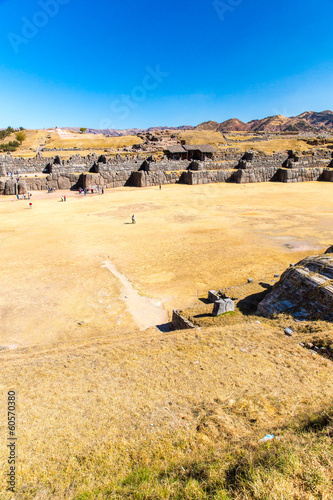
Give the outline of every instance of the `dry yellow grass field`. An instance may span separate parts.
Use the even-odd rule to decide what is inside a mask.
[[[211,144],[222,149],[230,148],[231,146],[227,144],[224,138],[224,134],[229,139],[235,141],[232,146],[244,152],[248,150],[263,151],[267,154],[284,151],[291,149],[298,151],[306,151],[311,149],[314,147],[307,144],[306,140],[296,138],[284,137],[283,136],[264,141],[255,142],[247,141],[253,138],[252,134],[237,132],[237,134],[223,133],[211,131],[190,130],[179,133],[179,139],[185,140],[187,144]]]
[[[332,243],[333,186],[329,183],[243,185],[168,186],[139,189],[127,188],[109,190],[103,195],[80,196],[70,192],[66,203],[59,202],[61,194],[33,193],[31,210],[27,202],[8,197],[0,197],[1,236],[0,317],[1,399],[1,499],[57,499],[82,500],[131,498],[140,499],[215,499],[329,500],[333,497],[332,472],[331,412],[333,396],[332,363],[300,347],[297,343],[310,338],[312,334],[333,336],[330,325],[312,323],[309,330],[295,323],[296,335],[290,339],[282,332],[292,319],[264,320],[251,315],[231,324],[220,322],[200,330],[163,333],[155,328],[141,329],[128,309],[120,280],[103,264],[109,260],[127,278],[141,295],[161,301],[169,315],[174,308],[194,309],[208,289],[244,284],[250,276],[258,281],[281,271],[307,255],[320,253]],[[5,491],[6,457],[6,394],[12,388],[18,395],[19,469],[16,495]],[[257,441],[269,432],[278,435],[281,440],[262,445]],[[138,223],[129,224],[133,213]]]
[[[237,142],[235,147],[240,148],[243,152],[250,149],[256,151],[262,151],[269,155],[275,152],[281,152],[290,149],[298,152],[303,151],[307,151],[314,148],[305,141],[301,139],[287,138],[282,137],[265,141],[255,142]]]
[[[68,131],[64,131],[60,130],[25,130],[26,138],[18,149],[12,155],[18,157],[31,157],[35,156],[37,148],[43,146],[50,149],[55,148],[73,149],[70,151],[61,151],[61,156],[65,158],[71,156],[75,152],[75,148],[81,148],[80,154],[84,156],[96,150],[112,148],[117,149],[123,147],[141,143],[143,140],[136,136],[106,137],[101,134],[82,134]],[[15,134],[11,134],[4,142],[15,140]],[[55,153],[51,151],[46,151],[43,156],[54,156]]]
[[[197,130],[189,130],[181,132],[178,136],[180,140],[185,140],[187,144],[211,144],[216,146],[219,145],[225,145],[226,142],[222,133],[213,131]]]
[[[142,139],[136,136],[106,137],[101,134],[82,134],[60,129],[54,129],[52,130],[26,130],[26,139],[17,150],[13,153],[13,156],[31,157],[35,156],[37,149],[44,146],[49,149],[56,148],[70,149],[67,151],[60,151],[59,154],[64,158],[68,158],[77,152],[83,156],[85,156],[94,151],[100,152],[101,149],[112,149],[116,152],[118,148],[129,147],[141,143]],[[232,141],[228,146],[222,133],[211,131],[189,130],[177,134],[179,140],[185,140],[187,144],[211,144],[216,147],[222,149],[231,148],[230,144],[241,151],[251,150],[258,151],[263,151],[267,154],[284,151],[290,149],[297,151],[306,151],[314,148],[304,140],[296,138],[283,136],[265,141],[255,142],[250,142],[247,140],[255,137],[251,134],[239,132],[232,134],[229,133],[225,136]],[[51,157],[57,153],[53,151],[46,151],[42,154],[46,157]],[[15,140],[15,134],[11,134],[5,141]],[[82,148],[79,152],[74,148]]]
[[[73,132],[66,136],[59,136],[58,132],[53,132],[50,139],[47,140],[46,144],[47,148],[69,148],[74,147],[91,149],[110,148],[117,148],[141,143],[143,140],[135,136],[107,137],[101,134],[87,134],[89,133],[82,134]]]

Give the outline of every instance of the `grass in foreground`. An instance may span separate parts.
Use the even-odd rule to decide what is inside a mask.
[[[258,443],[259,433],[249,438],[240,437],[230,441],[221,433],[213,440],[200,432],[194,437],[179,436],[141,443],[141,448],[132,448],[126,460],[118,463],[114,470],[108,469],[108,459],[93,457],[81,457],[78,461],[83,477],[88,476],[93,473],[98,474],[103,485],[91,490],[75,484],[76,494],[72,496],[69,489],[63,498],[72,498],[76,500],[114,499],[157,500],[213,499],[224,500],[295,500],[331,499],[333,494],[333,449],[331,437],[333,430],[333,411],[332,406],[328,412],[324,411],[296,423],[292,422],[284,428],[276,429],[279,439],[264,443]],[[35,498],[32,490],[26,490],[26,498]]]

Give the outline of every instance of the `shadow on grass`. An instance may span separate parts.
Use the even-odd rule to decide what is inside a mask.
[[[203,314],[199,314],[192,316],[195,318],[210,318],[214,316],[210,313],[201,313]]]
[[[207,305],[209,304],[213,304],[211,301],[206,298],[199,298],[199,302],[200,301],[205,304]]]
[[[333,432],[333,408],[329,410],[321,412],[321,413],[310,416],[308,420],[301,426],[300,430],[308,432],[320,432],[325,430],[329,430],[331,435],[331,429]]]
[[[158,325],[156,325],[156,328],[163,333],[166,333],[171,331],[171,323],[169,322],[164,324]]]

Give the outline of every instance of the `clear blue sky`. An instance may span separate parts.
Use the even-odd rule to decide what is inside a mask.
[[[93,0],[0,0],[1,55],[0,60],[0,128],[8,125],[35,128],[58,126],[83,126],[97,128],[140,128],[162,125],[176,126],[185,124],[194,125],[207,120],[221,121],[234,117],[246,121],[275,114],[295,115],[307,110],[320,111],[333,108],[333,0],[285,0],[221,0],[217,9],[211,0],[140,0]],[[159,75],[152,76],[157,68]]]

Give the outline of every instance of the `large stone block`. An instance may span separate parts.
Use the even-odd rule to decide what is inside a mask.
[[[16,194],[16,184],[12,181],[6,181],[4,192],[5,195],[12,195]]]
[[[218,300],[219,300],[219,298],[218,293],[214,290],[209,290],[208,294],[208,298],[209,302],[214,303]]]
[[[18,194],[21,195],[25,194],[27,193],[27,189],[26,184],[24,181],[20,181],[18,184]]]
[[[66,189],[70,189],[71,185],[70,186],[70,181],[68,177],[59,176],[58,181],[58,189],[62,190]]]
[[[227,299],[222,299],[215,301],[214,305],[213,312],[212,311],[213,316],[217,316],[223,314],[227,312],[231,312],[235,310],[235,306],[233,300],[229,298],[225,298]]]

